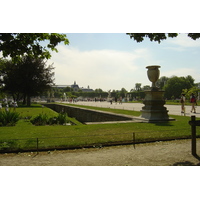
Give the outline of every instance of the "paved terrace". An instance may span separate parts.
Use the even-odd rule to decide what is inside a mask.
[[[128,110],[141,111],[144,104],[140,103],[123,103],[121,104],[113,102],[111,105],[110,102],[95,102],[91,101],[87,102],[83,102],[79,101],[81,102],[71,103],[72,105],[74,104],[90,106],[101,107],[117,109],[123,109]],[[181,112],[181,105],[165,105],[165,106],[169,112],[167,113],[170,115],[183,115]],[[200,117],[200,109],[197,105],[196,109],[196,113],[191,113],[191,106],[185,106],[186,108],[186,113],[185,115],[188,116],[195,115],[196,117]]]

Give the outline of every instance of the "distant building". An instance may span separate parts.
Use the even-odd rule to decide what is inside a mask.
[[[89,86],[86,88],[82,87],[80,88],[78,84],[77,85],[75,80],[74,83],[75,84],[69,85],[56,85],[52,87],[56,88],[60,88],[63,89],[67,87],[71,88],[74,90],[72,91],[79,92],[77,91],[82,90],[84,92],[93,92],[94,90],[89,88]]]
[[[79,89],[82,90],[84,92],[93,92],[94,90],[89,88],[89,85],[87,88],[83,88],[83,87]]]
[[[75,80],[73,85],[71,85],[71,88],[74,90],[72,91],[78,92],[80,88],[79,89],[78,83],[77,85]]]

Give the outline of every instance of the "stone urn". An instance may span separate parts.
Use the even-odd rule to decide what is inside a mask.
[[[147,75],[149,79],[152,83],[152,89],[156,88],[156,85],[155,84],[158,79],[159,79],[160,73],[159,69],[157,69],[161,67],[157,65],[153,65],[145,67],[149,70],[147,70]]]
[[[156,65],[146,66],[147,70],[148,68],[147,75],[152,84],[151,90],[146,90],[145,93],[145,98],[143,102],[144,103],[144,107],[142,107],[141,114],[141,118],[145,120],[143,121],[150,122],[159,122],[175,120],[171,118],[170,119],[168,115],[168,111],[165,106],[164,108],[165,101],[163,98],[164,91],[161,90],[155,86],[156,81],[159,79],[160,72],[159,70],[160,66]]]

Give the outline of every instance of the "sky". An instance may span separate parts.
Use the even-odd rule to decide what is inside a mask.
[[[200,82],[200,58],[199,54],[200,50],[200,38],[195,41],[191,39],[184,33],[179,34],[178,38],[169,38],[163,41],[159,44],[158,42],[152,42],[148,39],[146,39],[142,42],[138,43],[132,39],[125,33],[66,33],[70,43],[69,45],[59,44],[57,47],[58,53],[52,51],[52,57],[48,62],[48,64],[54,63],[55,71],[55,84],[60,85],[70,85],[74,83],[74,81],[81,87],[89,87],[92,89],[96,89],[100,88],[105,91],[112,90],[120,90],[124,88],[128,91],[134,88],[136,83],[141,83],[143,86],[152,84],[148,79],[146,66],[153,65],[160,65],[160,77],[165,76],[169,77],[176,76],[186,76],[190,75],[195,79],[195,83]]]
[[[143,86],[152,84],[148,79],[146,66],[153,65],[160,65],[160,77],[165,76],[170,77],[174,75],[179,76],[184,76],[191,75],[195,80],[195,82],[200,82],[199,70],[200,56],[198,56],[200,49],[200,39],[194,41],[188,37],[185,33],[199,32],[198,23],[198,12],[197,0],[186,1],[182,1],[180,10],[180,1],[175,1],[169,0],[165,6],[161,5],[159,0],[146,1],[139,1],[125,0],[123,2],[118,0],[103,0],[99,1],[87,0],[76,0],[65,3],[63,0],[58,0],[56,5],[45,1],[36,0],[37,3],[29,7],[25,0],[21,0],[17,1],[11,0],[13,5],[10,9],[11,14],[4,20],[2,20],[0,30],[5,32],[56,33],[66,33],[70,43],[69,45],[58,44],[57,48],[59,52],[52,52],[52,58],[48,61],[48,65],[54,63],[55,71],[55,84],[60,85],[71,85],[75,81],[81,87],[89,87],[93,89],[101,88],[105,91],[112,90],[120,90],[124,88],[129,91],[134,88],[136,83],[141,83]],[[138,43],[125,34],[128,33],[182,33],[176,38],[170,38],[160,43],[152,42],[147,39],[140,43]],[[14,8],[21,3],[25,6],[20,11]],[[3,7],[10,7],[11,1],[3,3]],[[7,15],[7,9],[2,9],[2,16]],[[46,12],[43,8],[48,5]],[[37,10],[38,15],[33,14]]]

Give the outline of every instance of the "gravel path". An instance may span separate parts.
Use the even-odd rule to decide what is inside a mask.
[[[138,144],[134,146],[130,145],[110,147],[97,148],[91,149],[85,149],[71,150],[59,151],[41,152],[37,155],[35,152],[14,154],[0,154],[0,165],[3,166],[189,166],[200,165],[200,157],[195,157],[191,155],[191,140],[179,140],[175,141],[165,142],[160,142],[144,144]],[[197,139],[197,154],[200,155],[200,139]]]

